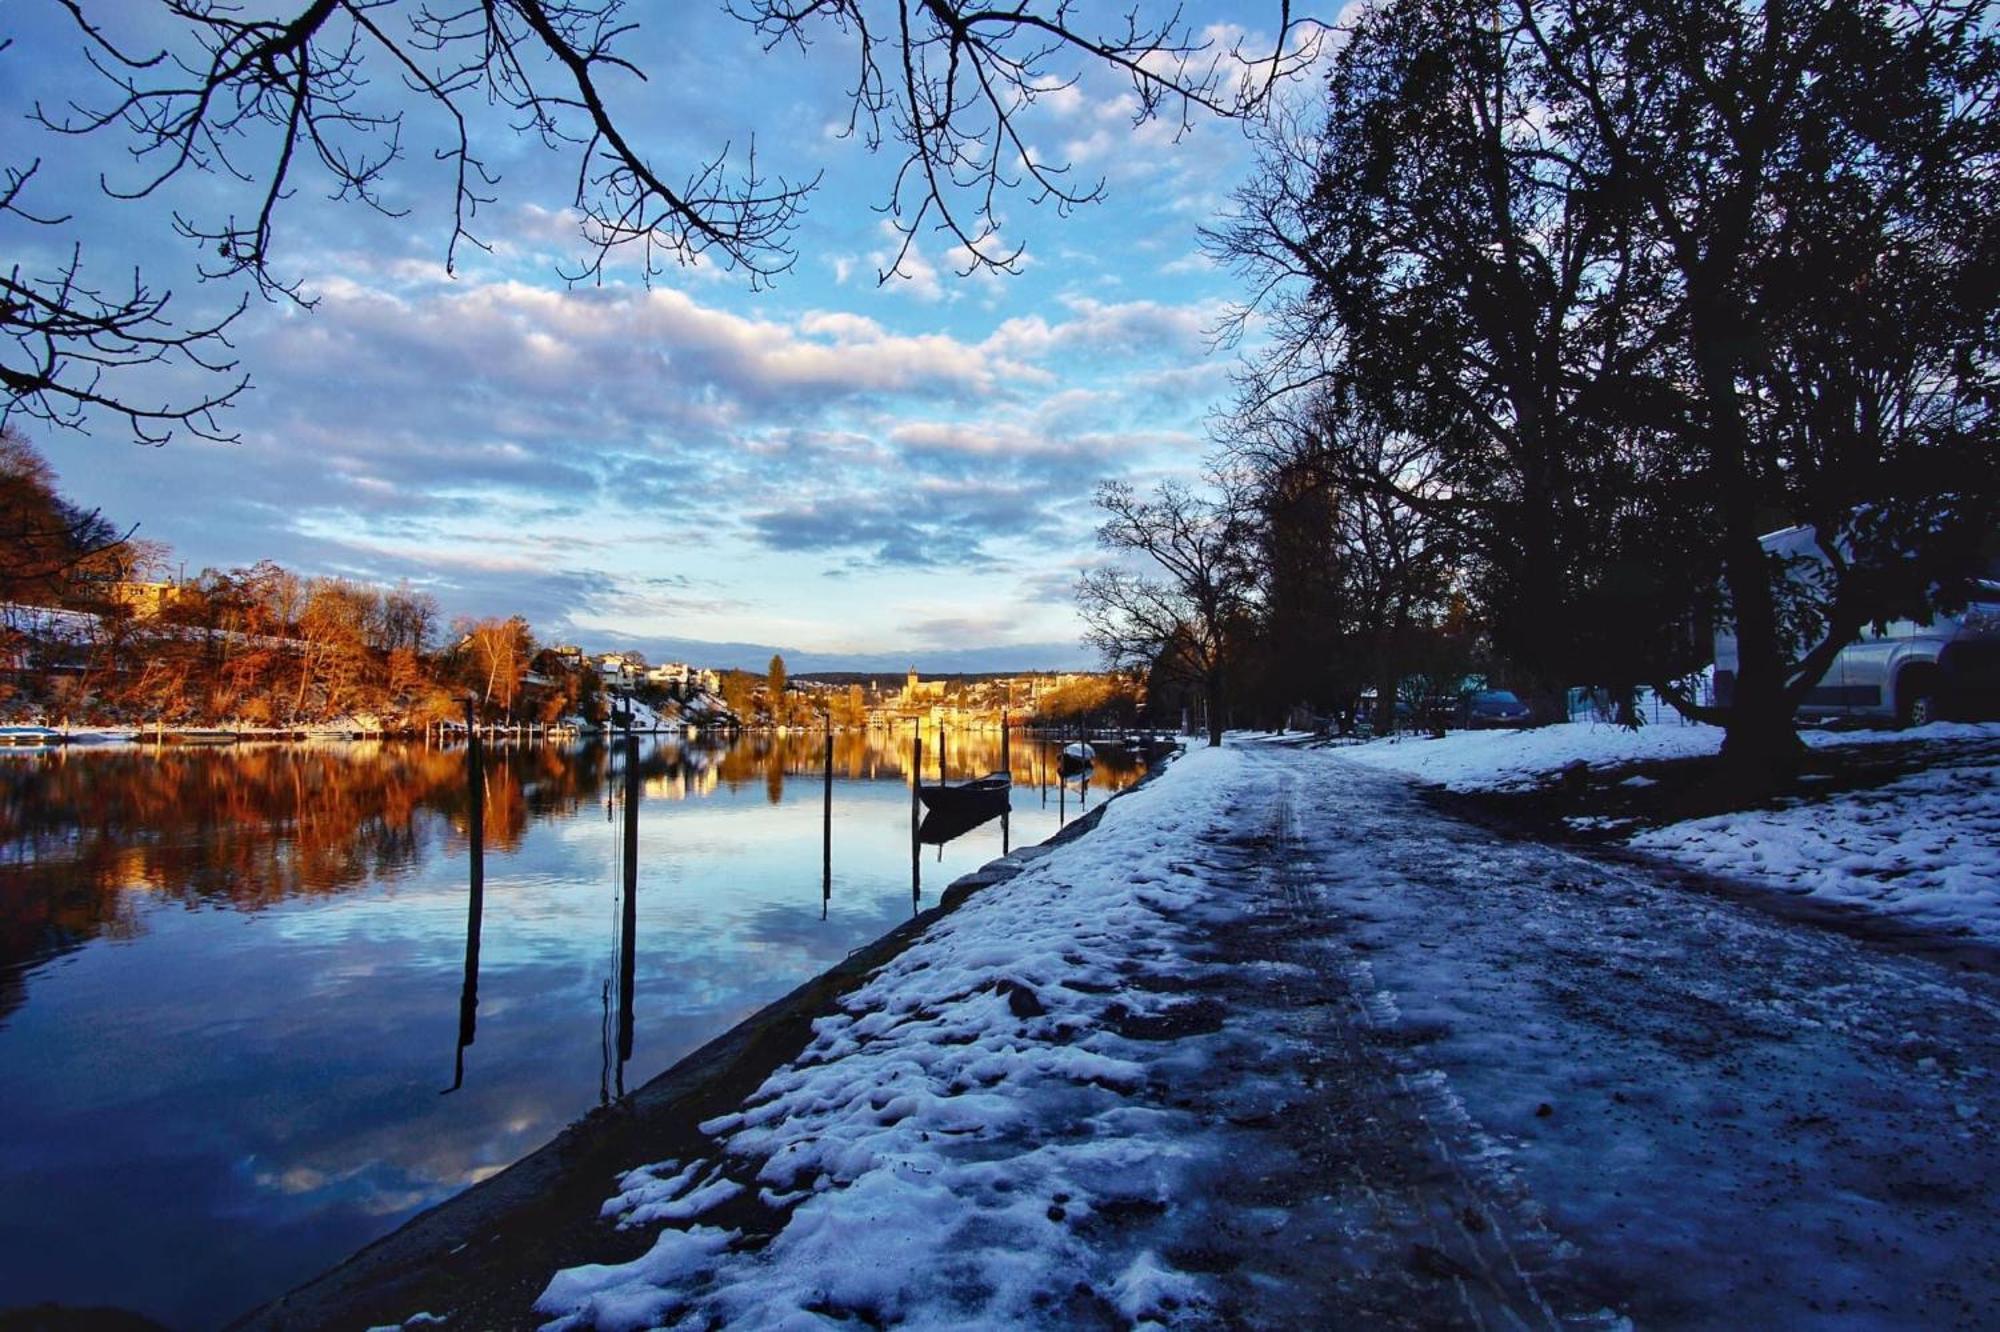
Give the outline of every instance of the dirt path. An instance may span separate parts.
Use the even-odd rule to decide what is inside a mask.
[[[1246,833],[1211,850],[1223,880],[1257,908],[1217,934],[1218,956],[1238,960],[1274,1002],[1274,1059],[1291,1036],[1303,1075],[1283,1128],[1267,1128],[1304,1166],[1284,1205],[1320,1213],[1358,1237],[1329,1293],[1332,1309],[1396,1299],[1395,1258],[1421,1282],[1443,1270],[1467,1325],[1532,1323],[1614,1309],[1648,1326],[1978,1326],[2000,1302],[2000,1157],[1993,1135],[2000,1013],[1992,976],[1962,973],[1674,887],[1638,866],[1603,864],[1546,844],[1512,841],[1429,810],[1408,785],[1316,752],[1252,746],[1235,803]],[[1245,1321],[1258,1322],[1255,1263],[1239,1282]]]

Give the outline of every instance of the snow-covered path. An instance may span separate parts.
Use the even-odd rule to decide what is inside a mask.
[[[1981,1326],[2000,1305],[2000,1164],[1993,1069],[2000,1064],[2000,990],[1989,975],[1951,974],[1932,961],[1883,954],[1845,937],[1660,884],[1642,870],[1599,863],[1540,843],[1509,841],[1429,812],[1405,785],[1337,762],[1253,749],[1246,787],[1292,800],[1292,829],[1311,880],[1303,908],[1324,923],[1323,966],[1346,970],[1400,1038],[1394,1058],[1412,1085],[1426,1085],[1466,1118],[1443,1142],[1461,1160],[1489,1160],[1520,1187],[1521,1207],[1575,1249],[1562,1266],[1567,1280],[1649,1326]]]
[[[912,1326],[1617,1326],[1979,1326],[2000,1303],[1999,985],[1675,887],[1641,869],[1498,835],[1436,814],[1403,781],[1316,751],[1255,744],[1191,755],[1152,786],[1113,803],[1101,828],[971,901],[848,998],[805,1054],[713,1129],[714,1156],[634,1173],[609,1211],[669,1227],[645,1259],[558,1274],[539,1307],[566,1326],[823,1326],[829,1319]]]

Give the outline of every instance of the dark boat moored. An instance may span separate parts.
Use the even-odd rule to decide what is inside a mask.
[[[925,808],[940,813],[974,813],[982,815],[996,814],[1008,808],[1012,783],[1011,776],[1004,772],[995,772],[974,780],[945,784],[919,784],[918,795]]]

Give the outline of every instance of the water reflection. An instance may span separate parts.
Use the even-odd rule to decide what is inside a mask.
[[[634,1001],[636,981],[637,904],[639,875],[639,819],[641,783],[639,739],[627,737],[624,758],[624,811],[621,859],[621,907],[616,974],[618,982],[617,1051],[615,1081],[616,1096],[625,1095],[625,1068],[634,1056]]]
[[[1052,834],[1059,817],[1022,793],[1054,775],[1045,747],[1016,738],[1007,762],[1020,789],[1010,817],[964,831],[925,865],[912,774],[921,762],[907,733],[753,735],[728,748],[670,740],[468,750],[399,744],[69,751],[0,757],[0,1302],[123,1303],[174,1325],[211,1325],[299,1280],[536,1147],[593,1105],[639,1085],[734,1022],[880,934],[922,902],[926,870],[944,883],[1012,845]],[[952,778],[1001,767],[1001,736],[993,732],[949,736]],[[451,1095],[439,1096],[446,1048],[452,1048]]]
[[[483,760],[484,746],[468,706],[466,772],[469,806],[468,899],[464,970],[460,993],[459,1020],[453,1084],[447,1091],[457,1091],[464,1085],[465,1051],[475,1041],[478,998],[479,955],[483,920],[484,886],[484,811],[486,788]]]
[[[988,809],[967,811],[957,810],[933,810],[924,814],[918,828],[917,837],[921,844],[940,847],[997,820],[1004,823],[1010,815],[1006,809],[996,807]]]

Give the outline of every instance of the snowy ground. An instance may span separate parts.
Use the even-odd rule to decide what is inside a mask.
[[[710,1123],[704,1155],[639,1166],[609,1185],[605,1223],[658,1230],[640,1260],[554,1273],[535,1306],[549,1328],[906,1326],[1624,1326],[1977,1327],[2000,1302],[1999,990],[1993,981],[1679,889],[1649,870],[1491,833],[1428,809],[1408,782],[1332,752],[1243,744],[1190,755],[1157,782],[1109,805],[1102,826],[949,916],[818,1023],[813,1044],[734,1112]]]
[[[1636,732],[1608,724],[1583,721],[1532,729],[1497,729],[1453,732],[1441,738],[1411,735],[1398,736],[1345,747],[1341,752],[1346,759],[1459,791],[1520,789],[1541,784],[1569,764],[1580,761],[1599,767],[1645,760],[1672,759],[1714,755],[1719,749],[1722,732],[1716,727],[1672,723],[1642,728]]]
[[[1784,798],[1768,806],[1630,832],[1629,846],[1703,871],[1771,889],[1850,905],[1947,932],[2000,945],[2000,724],[1941,723],[1910,731],[1806,731],[1806,744],[1827,754],[1893,745],[1922,745],[1925,768],[1874,788]],[[1342,756],[1378,769],[1398,772],[1457,791],[1519,791],[1543,785],[1569,764],[1583,762],[1598,770],[1663,759],[1705,757],[1719,750],[1720,729],[1671,723],[1634,732],[1605,724],[1574,723],[1530,731],[1459,732],[1440,740],[1401,738],[1345,748]]]

